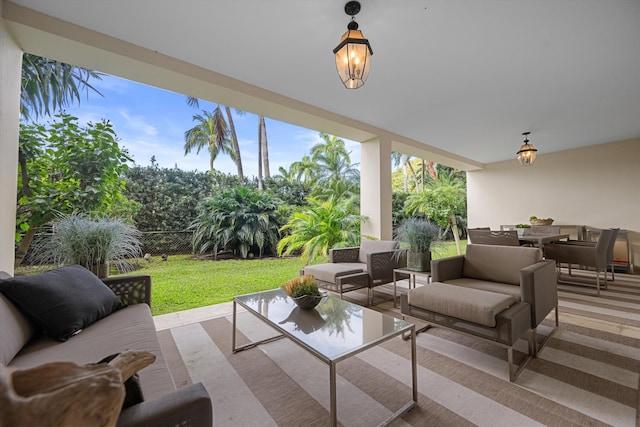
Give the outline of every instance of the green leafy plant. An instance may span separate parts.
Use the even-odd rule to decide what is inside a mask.
[[[521,224],[517,224],[516,223],[515,228],[528,228],[532,227],[528,224],[520,223]]]
[[[332,196],[325,200],[321,200],[313,197],[309,197],[309,207],[302,211],[293,213],[288,223],[282,227],[281,231],[291,233],[279,241],[277,252],[281,255],[289,255],[302,249],[302,258],[306,264],[312,263],[320,257],[327,256],[331,248],[354,246],[360,246],[360,223],[366,218],[357,214],[353,199],[339,199]]]
[[[269,192],[246,187],[236,187],[223,190],[204,200],[197,207],[198,215],[189,228],[194,229],[193,242],[194,248],[200,253],[211,251],[215,257],[222,250],[231,251],[243,258],[247,258],[250,253],[260,256],[264,253],[275,253],[280,234],[279,229],[281,224],[277,215],[279,200]]]
[[[110,218],[104,217],[92,218],[85,214],[72,213],[68,215],[63,215],[52,222],[52,234],[35,247],[33,257],[39,263],[53,263],[57,265],[66,265],[79,264],[96,273],[96,266],[111,263],[117,263],[120,271],[129,271],[133,269],[128,259],[140,257],[140,232],[134,227],[117,218]],[[103,277],[107,274],[98,274]]]
[[[399,241],[401,246],[400,250],[407,250],[415,252],[429,252],[433,242],[439,239],[440,231],[440,227],[433,222],[426,219],[415,217],[411,217],[404,220],[398,227],[395,234],[395,240]]]

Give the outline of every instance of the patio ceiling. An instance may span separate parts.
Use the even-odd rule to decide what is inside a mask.
[[[370,78],[359,90],[346,90],[338,80],[332,52],[349,21],[343,10],[345,0],[287,0],[267,1],[235,0],[138,0],[132,1],[18,0],[4,3],[3,14],[17,42],[24,50],[149,84],[219,102],[276,119],[362,141],[379,136],[389,136],[397,150],[431,153],[434,160],[471,170],[483,164],[513,159],[526,131],[541,154],[640,137],[640,1],[631,0],[445,0],[405,1],[362,0],[362,12],[356,17],[365,36],[370,40],[374,53]],[[147,60],[140,52],[159,53],[164,61]],[[117,47],[112,38],[132,44]],[[161,73],[166,65],[174,74]],[[84,27],[79,29],[61,21]]]

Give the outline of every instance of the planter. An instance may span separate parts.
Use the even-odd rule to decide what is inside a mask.
[[[426,271],[430,271],[431,252],[418,252],[409,250],[407,253],[407,266],[406,268],[410,270],[423,272]]]
[[[106,263],[99,264],[93,265],[91,266],[90,271],[94,274],[99,278],[108,278],[109,276],[109,264],[108,262]]]
[[[306,310],[310,310],[316,307],[326,295],[315,296],[309,295],[304,295],[297,297],[292,297],[293,300],[300,309]]]
[[[525,228],[516,228],[517,233],[518,237],[522,237],[523,236],[525,232]]]
[[[539,220],[532,220],[530,221],[531,225],[542,226],[547,226],[552,225],[553,221],[554,220],[543,220],[537,219]]]

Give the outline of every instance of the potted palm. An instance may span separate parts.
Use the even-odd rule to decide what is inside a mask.
[[[395,239],[400,243],[400,247],[396,252],[397,257],[406,254],[407,264],[407,269],[418,271],[430,271],[431,251],[433,242],[439,239],[440,233],[440,227],[435,223],[423,218],[412,217],[404,220],[398,227],[395,234]]]
[[[133,266],[127,260],[141,256],[140,232],[134,227],[125,223],[122,219],[101,217],[92,219],[89,215],[73,213],[69,215],[62,215],[51,223],[52,229],[52,234],[35,247],[33,256],[37,263],[53,263],[59,266],[77,264],[81,265],[88,269],[101,278],[108,277],[109,263],[117,263],[120,271],[131,271]]]

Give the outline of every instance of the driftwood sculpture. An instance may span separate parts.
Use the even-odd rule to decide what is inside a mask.
[[[134,352],[128,351],[119,355],[108,364],[94,364],[82,366],[69,362],[55,362],[28,369],[11,368],[0,365],[0,427],[19,426],[115,426],[120,413],[125,394],[123,382],[137,372],[155,361],[155,356],[147,352]]]

